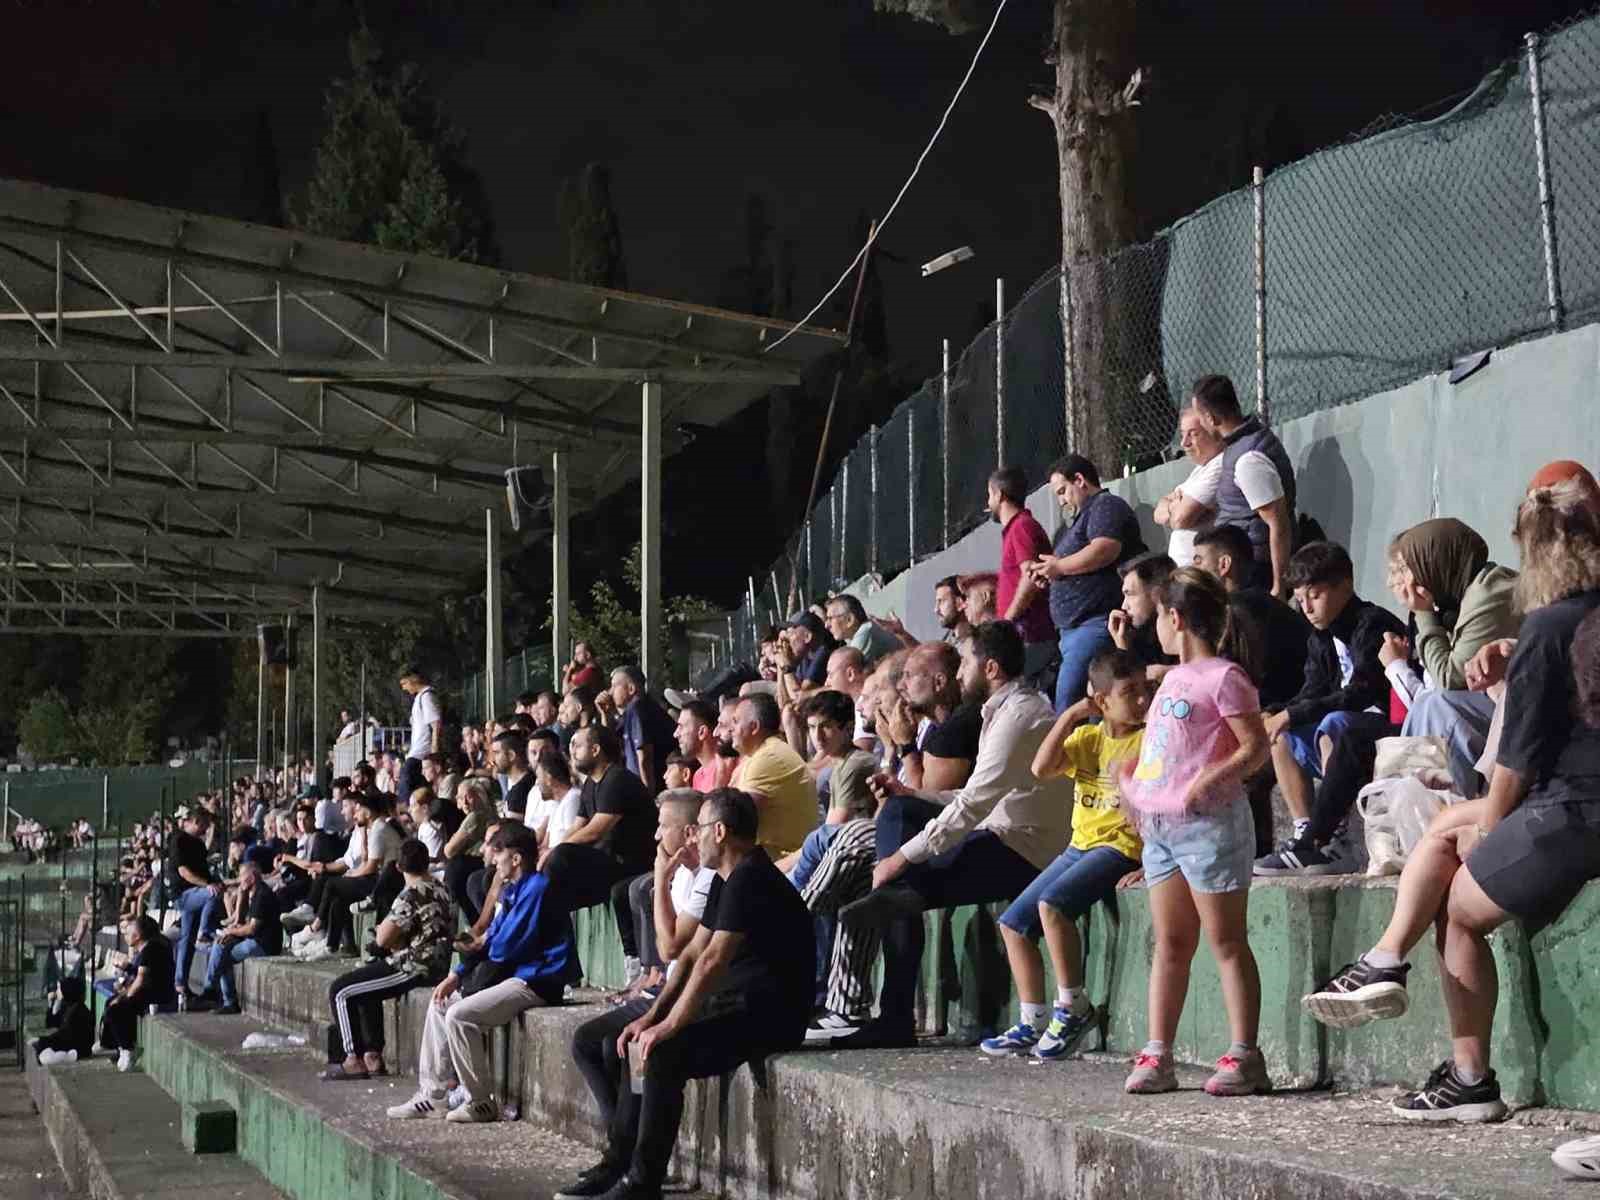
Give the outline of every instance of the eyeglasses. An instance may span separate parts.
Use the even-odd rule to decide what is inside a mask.
[[[713,821],[701,823],[694,823],[688,826],[697,832],[704,829],[710,829],[723,823],[719,820],[713,820]]]

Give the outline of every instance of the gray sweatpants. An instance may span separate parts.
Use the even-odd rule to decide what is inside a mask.
[[[422,1089],[438,1093],[455,1081],[465,1089],[472,1103],[488,1099],[492,1091],[487,1054],[487,1036],[493,1029],[505,1025],[528,1008],[544,1005],[540,997],[525,983],[515,977],[468,997],[452,996],[444,1007],[429,1003],[422,1033],[418,1075]]]

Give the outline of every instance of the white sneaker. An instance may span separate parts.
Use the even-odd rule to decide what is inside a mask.
[[[38,1052],[37,1056],[37,1060],[40,1065],[47,1066],[53,1065],[57,1060],[57,1051],[47,1048]]]
[[[295,947],[299,947],[320,936],[319,932],[315,931],[308,926],[292,935],[291,940],[291,945]]]
[[[386,1111],[388,1119],[397,1120],[405,1120],[441,1118],[447,1114],[442,1095],[420,1089],[412,1098],[401,1104],[389,1107]]]
[[[119,1051],[116,1063],[116,1069],[120,1072],[126,1073],[132,1069],[133,1063],[133,1054],[131,1050],[124,1049]]]
[[[827,1012],[812,1022],[806,1030],[805,1041],[807,1045],[827,1044],[837,1039],[855,1034],[861,1028],[860,1024],[838,1014]]]
[[[628,955],[625,959],[625,987],[632,987],[643,976],[643,965],[639,958]]]
[[[285,915],[305,922],[309,922],[315,919],[315,912],[308,903],[303,902]]]
[[[467,1103],[470,1097],[464,1086],[458,1085],[454,1088],[449,1090],[446,1097],[446,1108],[452,1111]]]
[[[457,1123],[486,1123],[495,1122],[500,1119],[499,1105],[491,1100],[470,1102],[448,1112],[446,1120]]]
[[[1590,1136],[1565,1143],[1552,1152],[1552,1161],[1560,1173],[1569,1178],[1587,1180],[1600,1180],[1600,1136]]]
[[[334,956],[333,952],[324,939],[309,944],[299,956],[300,960],[307,963],[317,962]]]
[[[367,897],[354,902],[350,907],[352,912],[359,912],[363,913],[373,911],[375,906],[371,897]]]

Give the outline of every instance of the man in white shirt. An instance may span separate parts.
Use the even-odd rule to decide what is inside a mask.
[[[1026,665],[1022,637],[1011,622],[995,621],[978,626],[964,645],[959,676],[964,700],[982,703],[982,723],[976,759],[969,779],[959,790],[921,795],[882,774],[872,784],[884,798],[876,821],[878,864],[873,874],[873,893],[841,909],[841,928],[860,944],[877,935],[883,939],[883,975],[878,1018],[855,1034],[832,1041],[832,1047],[906,1047],[915,1043],[914,1001],[923,944],[923,913],[930,909],[1014,899],[1069,842],[1072,793],[1065,779],[1037,781],[1030,770],[1034,755],[1055,720],[1050,701],[1020,680]]]
[[[1254,416],[1245,418],[1231,381],[1225,376],[1211,375],[1196,381],[1190,404],[1203,423],[1224,442],[1215,503],[1215,524],[1240,526],[1249,534],[1257,563],[1256,584],[1280,599],[1287,599],[1286,575],[1294,545],[1296,486],[1293,468],[1279,439]]]
[[[425,785],[422,770],[422,760],[427,754],[443,752],[443,718],[437,695],[432,686],[420,670],[413,666],[403,670],[399,682],[402,690],[413,698],[410,713],[410,741],[395,789],[396,795],[407,800],[414,790]]]
[[[1216,506],[1218,486],[1223,465],[1223,440],[1211,430],[1199,411],[1191,406],[1182,411],[1179,423],[1181,445],[1186,455],[1195,465],[1186,480],[1158,502],[1153,516],[1156,523],[1170,529],[1168,555],[1177,566],[1191,566],[1194,560],[1196,532],[1212,525]]]

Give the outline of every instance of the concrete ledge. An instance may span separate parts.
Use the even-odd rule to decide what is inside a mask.
[[[285,1200],[284,1196],[238,1158],[224,1153],[207,1157],[203,1171],[196,1171],[194,1159],[180,1141],[180,1106],[148,1076],[139,1072],[117,1073],[106,1060],[46,1068],[39,1065],[30,1050],[27,1059],[29,1085],[64,1174],[73,1192],[103,1200],[182,1200],[191,1196],[195,1200]]]
[[[1554,1186],[1548,1151],[1562,1135],[1516,1123],[1474,1128],[1421,1127],[1390,1116],[1380,1098],[1314,1092],[1219,1101],[1198,1090],[1203,1072],[1183,1070],[1183,1091],[1159,1098],[1123,1094],[1124,1063],[1098,1060],[1036,1066],[1021,1060],[989,1060],[967,1048],[894,1052],[796,1052],[770,1060],[763,1085],[747,1069],[691,1087],[675,1171],[692,1187],[751,1200],[880,1200],[884,1196],[989,1200],[1107,1200],[1154,1195],[1371,1200],[1549,1197]],[[511,1152],[518,1139],[541,1136],[539,1127],[595,1145],[594,1109],[566,1055],[572,1030],[600,1008],[573,1005],[525,1014],[517,1033],[524,1120],[512,1126],[455,1127],[438,1121],[386,1126],[376,1116],[357,1127],[338,1108],[355,1104],[370,1114],[410,1092],[406,1081],[374,1081],[374,1085],[317,1085],[313,1057],[303,1051],[240,1052],[235,1047],[257,1021],[199,1016],[155,1017],[145,1026],[148,1070],[180,1099],[224,1099],[240,1108],[241,1154],[298,1200],[549,1195],[548,1161]],[[485,1143],[500,1148],[495,1169],[474,1166]]]

